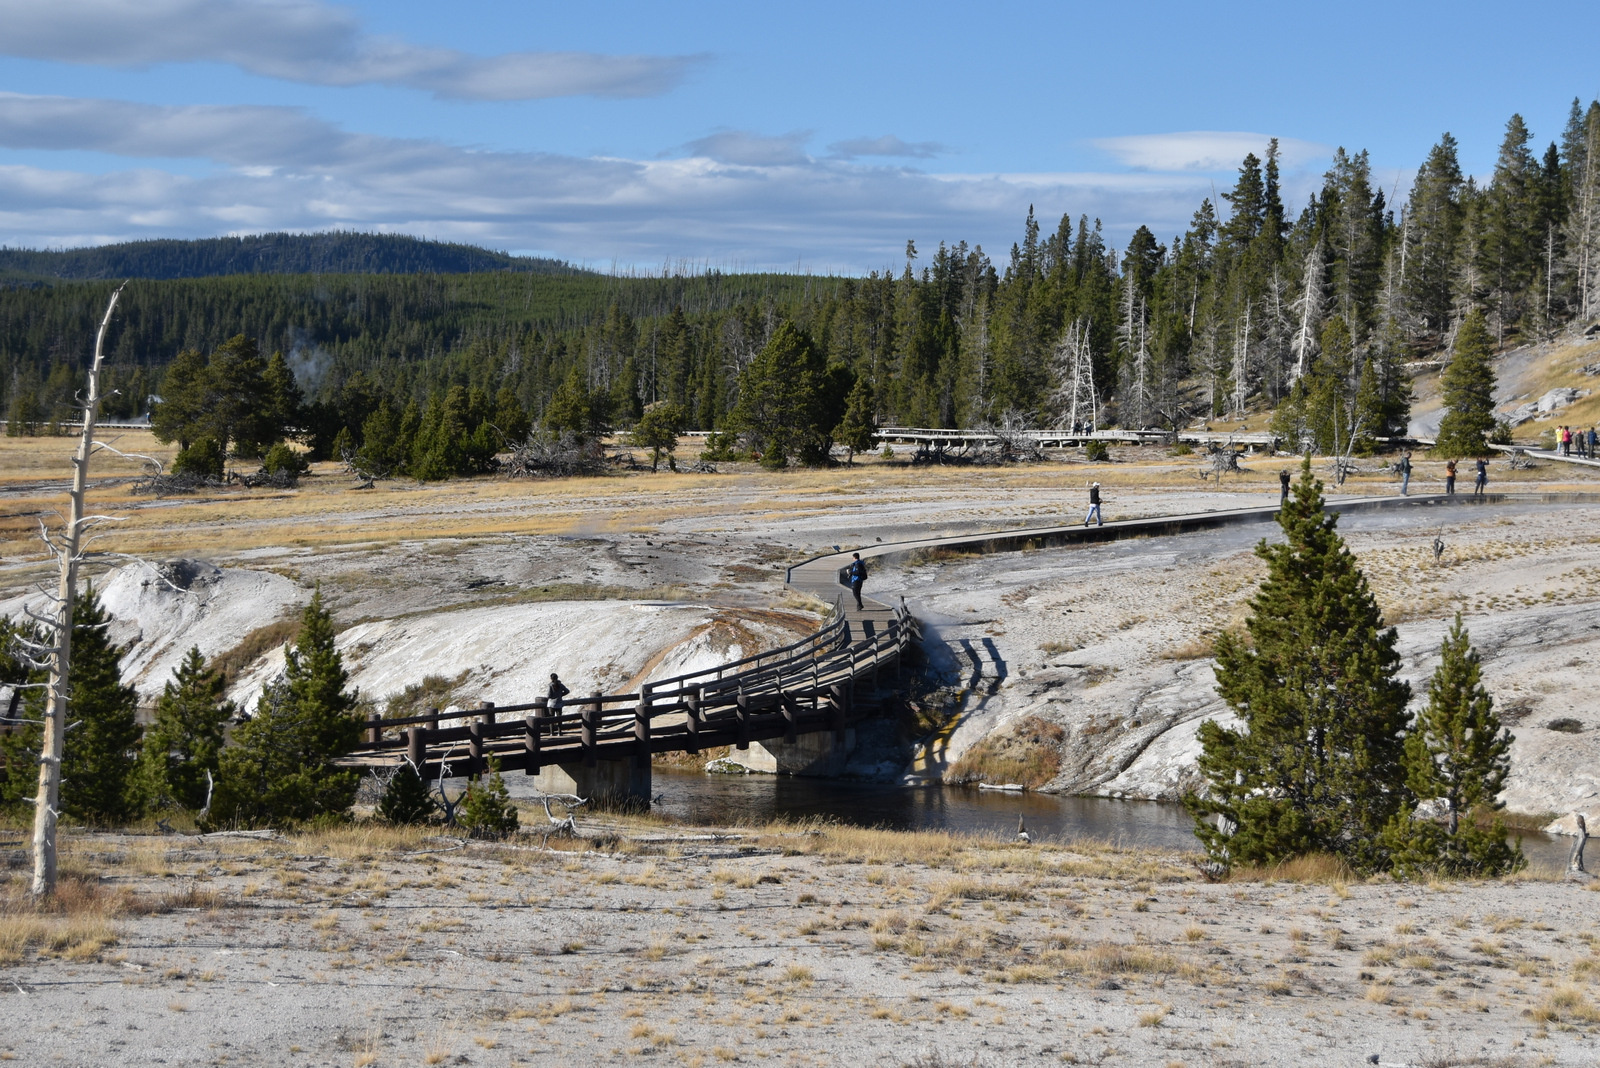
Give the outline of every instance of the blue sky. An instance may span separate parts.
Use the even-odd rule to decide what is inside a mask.
[[[1201,198],[1230,185],[1241,156],[1276,135],[1286,146],[1288,194],[1297,207],[1314,188],[1334,146],[1369,150],[1380,179],[1403,198],[1414,166],[1445,129],[1457,136],[1468,171],[1487,175],[1509,114],[1522,112],[1540,149],[1559,134],[1571,99],[1600,97],[1600,69],[1583,55],[1600,28],[1600,5],[1556,2],[1518,8],[1484,4],[874,4],[389,2],[335,5],[313,0],[0,0],[0,244],[50,248],[147,237],[340,228],[402,232],[648,271],[672,264],[858,272],[898,264],[908,237],[924,250],[965,238],[1002,261],[1031,202],[1049,229],[1063,212],[1101,218],[1115,243],[1146,222],[1165,240],[1183,227]]]

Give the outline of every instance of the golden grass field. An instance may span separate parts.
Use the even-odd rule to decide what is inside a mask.
[[[232,552],[269,546],[312,547],[379,545],[405,539],[492,537],[496,535],[649,532],[678,516],[724,516],[729,524],[766,523],[815,515],[857,502],[936,497],[946,493],[979,494],[1001,502],[1014,491],[1042,491],[1076,499],[1090,480],[1102,482],[1107,493],[1144,496],[1164,490],[1221,492],[1246,497],[1276,492],[1278,468],[1296,463],[1284,458],[1249,458],[1247,474],[1227,476],[1220,485],[1200,481],[1198,458],[1151,447],[1115,449],[1113,463],[1091,464],[1074,459],[1003,468],[919,467],[869,456],[833,469],[765,472],[753,465],[723,465],[727,474],[633,472],[585,478],[516,481],[490,476],[422,484],[398,478],[358,492],[338,464],[322,464],[294,490],[230,489],[159,500],[131,492],[139,465],[102,452],[91,463],[90,511],[119,517],[102,529],[101,548],[115,552],[161,555],[200,545],[208,552]],[[13,562],[45,558],[37,542],[38,520],[63,507],[75,437],[0,438],[0,555]],[[1582,490],[1600,483],[1588,470],[1550,464],[1493,480],[1494,489]],[[170,459],[174,449],[157,444],[148,431],[115,431],[105,436],[118,449]],[[1376,470],[1351,476],[1340,492],[1356,495],[1392,493],[1393,476]],[[1412,478],[1419,493],[1443,478],[1443,464],[1422,460]]]

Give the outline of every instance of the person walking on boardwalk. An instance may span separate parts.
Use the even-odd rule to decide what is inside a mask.
[[[1600,445],[1600,432],[1597,432],[1597,427],[1591,426],[1587,432],[1588,457],[1591,459],[1600,459],[1596,454],[1597,445]]]
[[[1484,495],[1487,480],[1488,464],[1485,458],[1479,457],[1475,463],[1476,476],[1473,495],[1476,497]]]
[[[1457,470],[1457,461],[1451,458],[1446,465],[1445,491],[1446,495],[1454,495]]]
[[[1100,483],[1093,482],[1089,490],[1090,509],[1084,522],[1085,527],[1089,526],[1092,520],[1096,526],[1103,526],[1103,519],[1101,511]]]
[[[1408,450],[1403,453],[1397,466],[1402,479],[1400,495],[1408,495],[1408,490],[1412,469],[1411,452]]]
[[[1289,499],[1291,476],[1289,469],[1285,467],[1279,470],[1278,476],[1280,484],[1280,506],[1286,504]]]
[[[847,574],[847,580],[858,610],[864,610],[861,593],[862,587],[867,577],[867,569],[859,553],[855,553]]]

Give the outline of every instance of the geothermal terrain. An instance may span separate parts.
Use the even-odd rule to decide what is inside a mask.
[[[879,460],[826,472],[774,475],[731,465],[720,474],[642,474],[548,482],[385,483],[364,492],[331,464],[294,490],[151,499],[114,480],[99,491],[94,509],[123,517],[103,543],[115,552],[96,581],[128,651],[124,676],[151,703],[191,644],[230,669],[231,697],[247,707],[279,668],[294,618],[316,587],[333,606],[352,680],[379,710],[393,698],[445,708],[530,701],[554,670],[577,693],[615,691],[783,644],[812,629],[827,606],[785,590],[784,568],[832,548],[1077,521],[1091,480],[1102,482],[1109,519],[1274,504],[1282,458],[1247,457],[1245,473],[1202,482],[1200,462],[1155,448],[1125,448],[1098,466],[1069,454],[1015,468],[918,467]],[[1040,721],[1061,728],[1059,772],[1038,787],[1063,792],[1171,801],[1193,786],[1197,723],[1230,715],[1216,697],[1209,651],[1219,630],[1241,626],[1262,568],[1252,547],[1277,529],[1266,522],[1201,533],[1014,554],[910,553],[875,562],[868,592],[885,599],[903,596],[928,626],[921,699],[947,716],[947,728],[914,768],[923,779],[943,774],[977,743]],[[1401,639],[1407,674],[1420,694],[1450,618],[1460,610],[1484,659],[1486,681],[1517,737],[1506,805],[1519,814],[1600,818],[1600,717],[1586,686],[1600,641],[1598,471],[1548,462],[1520,471],[1495,463],[1491,490],[1547,497],[1358,513],[1340,524]],[[56,501],[43,439],[29,451],[5,438],[23,470],[0,486],[9,535],[0,575],[0,613],[17,614],[49,567],[26,531]],[[1330,497],[1397,493],[1394,479],[1375,461]],[[1438,492],[1442,465],[1420,462],[1412,492]],[[907,747],[856,762],[912,772]]]
[[[1542,870],[1492,884],[1360,882],[1317,864],[1208,882],[1192,854],[803,826],[698,827],[579,811],[577,838],[545,838],[543,809],[523,807],[524,834],[502,845],[373,826],[260,838],[69,833],[61,911],[27,913],[13,877],[0,916],[0,991],[16,1025],[0,1032],[0,1057],[28,1064],[447,1064],[660,1063],[1284,1065],[1592,1065],[1600,962],[1586,924],[1590,889]],[[128,653],[124,672],[148,703],[190,644],[228,667],[235,698],[247,703],[278,666],[296,614],[318,586],[333,608],[353,681],[368,700],[457,707],[527,700],[555,670],[577,691],[614,689],[780,644],[814,626],[826,606],[785,592],[784,568],[831,548],[1081,520],[1089,481],[1102,482],[1108,519],[1275,503],[1281,458],[1247,457],[1243,474],[1202,482],[1199,460],[1152,448],[1117,450],[1107,465],[1065,456],[1017,468],[921,468],[879,460],[821,473],[632,474],[562,482],[383,483],[368,491],[330,465],[295,489],[151,499],[112,477],[93,492],[93,511],[122,517],[99,547],[118,553],[93,571]],[[948,729],[900,773],[936,777],[977,748],[1048,723],[1060,732],[1051,790],[1170,799],[1192,782],[1196,723],[1228,714],[1216,699],[1208,656],[1217,632],[1240,624],[1261,569],[1251,548],[1276,528],[1264,523],[1193,535],[1015,554],[912,553],[874,565],[870,594],[906,598],[928,629],[918,700],[949,713]],[[1527,499],[1351,514],[1340,523],[1400,637],[1408,675],[1420,688],[1453,612],[1463,611],[1516,742],[1507,805],[1537,826],[1579,810],[1600,819],[1600,715],[1589,698],[1600,620],[1595,591],[1600,512],[1593,471],[1548,463],[1518,471],[1496,462],[1490,488]],[[61,504],[68,441],[0,439],[0,612],[15,614],[50,567],[30,536],[38,517]],[[1353,497],[1397,492],[1377,461],[1339,490]],[[24,863],[23,834],[0,828],[0,857]],[[1422,462],[1412,492],[1435,490],[1442,469]],[[120,447],[153,448],[131,432]]]

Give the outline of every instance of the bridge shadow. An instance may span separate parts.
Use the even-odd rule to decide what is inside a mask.
[[[997,691],[1007,676],[1007,664],[999,652],[995,643],[991,637],[984,637],[981,643],[989,654],[991,663],[994,668],[993,676],[988,686],[987,694],[992,695]]]

